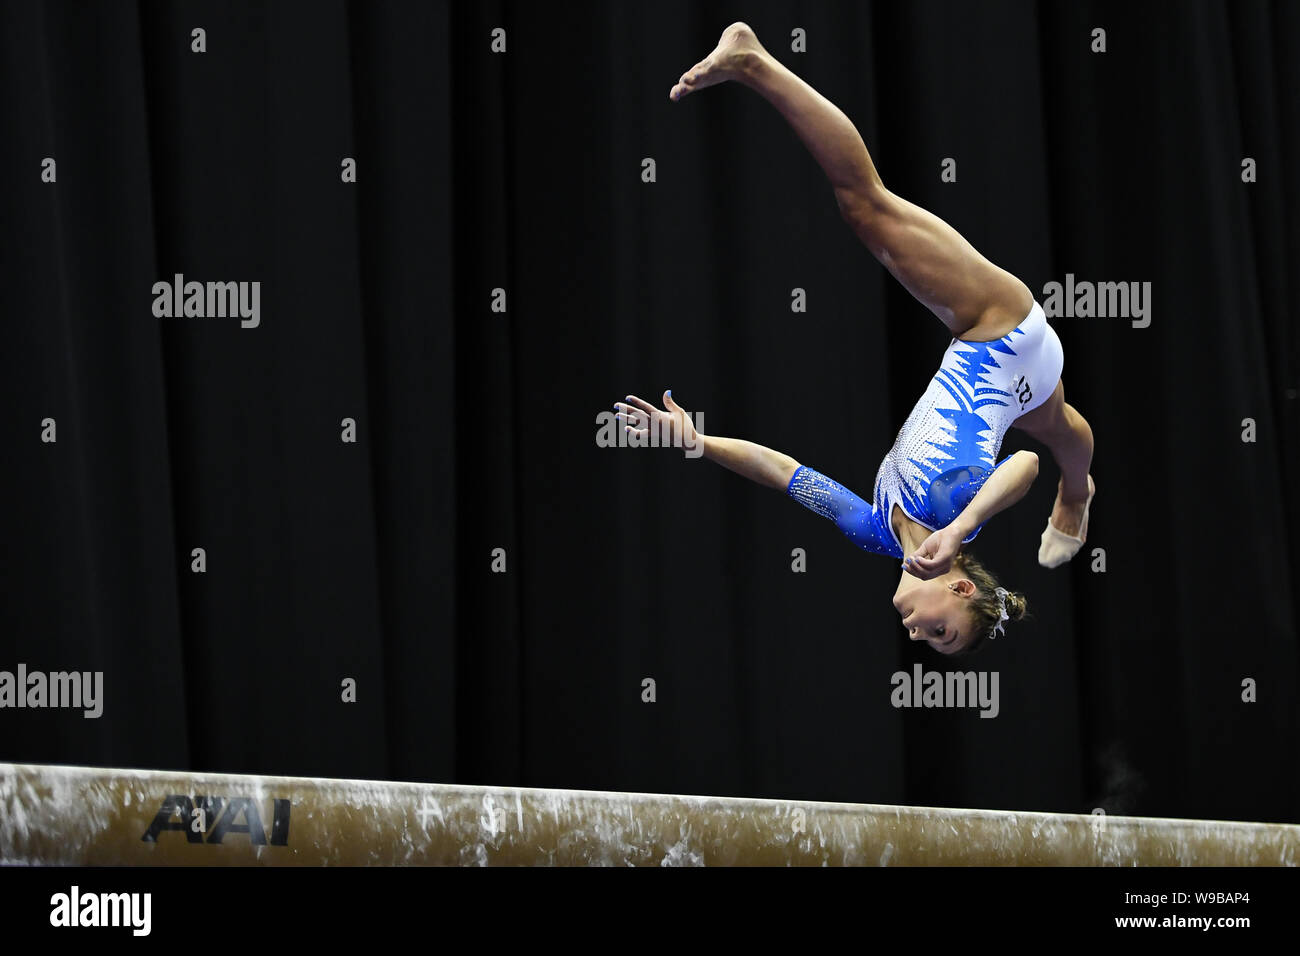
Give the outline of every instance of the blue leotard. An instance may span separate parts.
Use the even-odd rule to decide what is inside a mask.
[[[786,492],[808,508],[836,522],[841,531],[862,549],[900,559],[904,554],[890,522],[895,503],[909,518],[934,531],[949,525],[967,507],[993,472],[1010,457],[995,461],[1006,431],[1016,419],[1050,398],[1063,368],[1063,350],[1036,301],[1026,319],[1009,334],[995,341],[975,342],[953,339],[927,389],[910,414],[877,472],[871,504],[818,471],[801,466],[793,475]],[[967,543],[976,537],[982,524],[964,539]]]

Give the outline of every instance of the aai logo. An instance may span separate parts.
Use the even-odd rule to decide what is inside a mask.
[[[291,803],[289,799],[273,799],[271,809],[271,830],[268,838],[256,800],[240,797],[168,795],[141,840],[156,843],[161,833],[168,831],[183,831],[189,844],[206,843],[221,844],[229,834],[245,834],[252,846],[288,846]]]

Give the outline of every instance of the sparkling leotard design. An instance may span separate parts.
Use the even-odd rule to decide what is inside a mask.
[[[1003,338],[985,343],[953,339],[927,389],[909,415],[878,470],[871,504],[817,471],[801,466],[789,483],[788,494],[812,510],[834,521],[847,536],[865,550],[900,558],[903,553],[890,524],[893,505],[898,504],[909,518],[934,531],[943,528],[960,515],[1001,462],[995,460],[1006,432],[1016,419],[1044,402],[1054,389],[1063,365],[1063,351],[1040,306],[1036,302],[1023,323]],[[963,540],[972,541],[980,531],[979,526]]]

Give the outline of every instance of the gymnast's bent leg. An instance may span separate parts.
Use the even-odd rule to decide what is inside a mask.
[[[1058,381],[1053,394],[1047,402],[1016,420],[1013,427],[1025,432],[1048,447],[1061,472],[1057,498],[1049,523],[1065,535],[1085,540],[1087,531],[1085,516],[1088,502],[1097,489],[1089,471],[1094,449],[1094,439],[1091,427],[1082,414],[1064,400],[1063,381]],[[1043,561],[1047,556],[1040,551],[1040,562],[1049,567],[1061,562]]]
[[[728,27],[710,55],[685,73],[669,95],[675,101],[690,93],[731,79],[757,91],[781,113],[828,176],[843,217],[876,258],[957,337],[987,340],[998,338],[1014,329],[1030,311],[1034,297],[1022,281],[987,260],[945,221],[886,190],[858,130],[841,110],[769,54],[747,25],[739,22]]]

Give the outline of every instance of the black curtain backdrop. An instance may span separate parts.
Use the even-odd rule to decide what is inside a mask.
[[[1297,628],[1297,268],[1300,264],[1300,4],[1292,3],[751,3],[8,3],[3,7],[0,205],[4,496],[1,669],[103,671],[106,712],[0,710],[0,760],[913,804],[1300,821]],[[889,600],[900,569],[855,548],[828,522],[711,464],[670,451],[597,448],[596,416],[625,394],[673,395],[711,431],[775,446],[868,496],[877,465],[947,347],[948,333],[855,242],[818,168],[774,110],[749,90],[727,85],[672,104],[668,89],[735,18],[749,21],[770,50],[844,109],[860,128],[888,187],[942,217],[1039,295],[1052,280],[1151,282],[1151,322],[1058,316],[1067,397],[1093,424],[1097,488],[1087,549],[1069,567],[1047,572],[1034,559],[1058,478],[1045,450],[1013,430],[1003,449],[1036,448],[1045,464],[1029,497],[985,528],[974,551],[1031,602],[1032,618],[960,664],[908,643]],[[1001,712],[893,708],[891,674],[914,666],[997,671]],[[198,281],[260,281],[262,320],[154,317],[152,285],[179,273]],[[806,549],[807,573],[791,571],[792,548]],[[806,290],[807,313],[791,312],[792,289]],[[191,52],[192,29],[206,30],[207,52]],[[343,679],[357,681],[357,702],[341,702]]]

